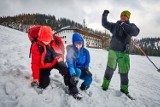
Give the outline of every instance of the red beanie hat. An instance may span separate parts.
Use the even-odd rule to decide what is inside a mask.
[[[52,39],[53,41],[52,30],[49,26],[41,26],[38,36],[38,40],[41,41],[46,42],[50,42]]]

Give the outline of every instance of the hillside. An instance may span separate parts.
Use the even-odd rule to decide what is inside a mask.
[[[11,29],[6,27],[0,26],[0,44],[1,42],[0,59],[1,59],[0,64],[0,107],[160,107],[160,84],[159,86],[160,78],[160,73],[158,73],[152,64],[148,60],[145,56],[131,55],[131,67],[129,75],[130,84],[129,89],[132,96],[136,98],[136,100],[132,101],[129,99],[119,91],[120,84],[118,70],[116,70],[114,74],[108,91],[102,91],[101,86],[106,65],[107,61],[107,56],[108,52],[106,50],[98,49],[89,49],[91,55],[91,59],[90,70],[93,74],[93,82],[91,85],[90,89],[85,92],[81,92],[83,96],[83,99],[79,101],[75,100],[73,97],[66,94],[64,89],[63,80],[61,76],[57,70],[52,70],[51,79],[52,79],[51,84],[44,92],[43,94],[39,95],[33,89],[30,85],[31,79],[31,72],[29,54],[30,42],[27,37],[27,34],[16,30]],[[160,68],[160,57],[150,57],[155,64]],[[80,80],[78,87],[82,82]]]

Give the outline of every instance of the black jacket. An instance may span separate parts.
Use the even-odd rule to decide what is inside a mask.
[[[102,26],[109,30],[112,33],[112,37],[110,43],[110,49],[117,51],[128,53],[129,53],[129,46],[131,41],[131,37],[133,36],[137,36],[138,35],[140,31],[138,27],[133,23],[130,23],[128,20],[127,22],[117,21],[116,23],[108,22],[107,18],[108,14],[106,15],[103,14],[102,17]]]

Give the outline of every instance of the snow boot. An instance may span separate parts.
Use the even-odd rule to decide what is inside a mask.
[[[121,85],[121,87],[120,91],[126,95],[129,99],[134,100],[136,99],[130,95],[128,91],[128,85]]]
[[[78,99],[76,100],[81,100],[82,99],[82,95],[78,92],[78,90],[76,86],[69,86],[69,94],[73,96],[73,98]]]
[[[102,82],[102,88],[104,91],[108,89],[110,81],[111,80],[107,80],[104,76],[103,84]]]
[[[83,82],[80,87],[81,90],[84,91],[88,89],[90,87],[83,84],[85,83]]]
[[[75,99],[80,100],[82,99],[82,96],[79,92],[78,94],[74,94],[72,95]]]
[[[79,80],[79,79],[76,75],[72,75],[74,76],[71,76],[70,83],[75,86],[78,84]]]
[[[123,93],[128,94],[129,93],[128,90],[128,85],[121,85],[121,87],[120,91]]]
[[[85,86],[81,85],[80,89],[83,91],[87,90],[89,87],[90,86]]]

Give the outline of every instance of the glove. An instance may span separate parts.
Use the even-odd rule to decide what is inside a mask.
[[[125,22],[121,22],[120,25],[120,26],[125,27],[129,26],[130,25]]]
[[[84,68],[85,73],[89,76],[92,76],[92,74],[89,70],[88,68]]]
[[[103,16],[107,16],[109,12],[109,10],[104,10],[103,15]]]
[[[70,81],[72,85],[76,86],[77,85],[79,81],[78,77],[74,74],[73,76],[72,74]]]
[[[32,88],[33,87],[37,86],[38,88],[39,84],[38,80],[33,80],[31,83]]]

